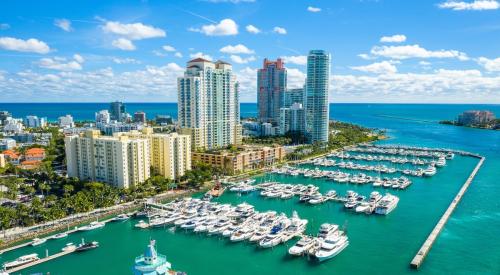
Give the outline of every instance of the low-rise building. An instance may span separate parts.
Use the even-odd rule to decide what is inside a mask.
[[[284,148],[280,146],[269,147],[265,146],[242,146],[238,152],[233,152],[226,150],[220,150],[212,152],[192,152],[192,159],[193,163],[205,163],[217,167],[230,174],[235,174],[255,169],[273,165],[284,160],[286,155]]]
[[[6,167],[7,162],[4,154],[0,154],[0,168],[2,168]]]
[[[45,149],[41,148],[31,148],[25,151],[24,157],[26,161],[42,161],[46,156]]]
[[[16,147],[16,141],[14,139],[10,138],[4,138],[0,139],[0,149],[1,151],[6,150],[8,150]]]
[[[75,127],[74,121],[72,116],[68,114],[69,115],[59,117],[58,120],[59,127],[64,128],[71,128]]]
[[[6,150],[1,153],[3,154],[6,161],[14,165],[18,165],[20,162],[21,157],[20,156],[19,154],[12,150]]]
[[[22,123],[22,119],[16,119],[9,117],[8,116],[4,122],[4,124],[3,131],[6,133],[22,133],[24,130],[24,126]]]

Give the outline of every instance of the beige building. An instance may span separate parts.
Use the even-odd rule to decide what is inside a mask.
[[[129,188],[145,181],[150,177],[150,144],[148,139],[142,138],[136,138],[132,139],[126,136],[119,136],[109,137],[100,135],[100,131],[96,130],[90,130],[81,135],[74,135],[65,137],[65,144],[67,163],[67,172],[69,177],[77,177],[82,180],[87,180],[107,183],[119,188]]]
[[[4,154],[0,154],[0,168],[4,168],[6,165],[6,159]]]
[[[145,128],[141,131],[133,131],[125,133],[119,133],[115,136],[127,136],[132,139],[139,138],[148,139],[150,146],[150,152],[149,154],[151,166],[157,173],[167,178],[174,179],[178,179],[184,175],[186,171],[191,170],[191,136],[187,135],[181,135],[176,133],[164,134],[154,134],[152,128]]]
[[[284,160],[286,155],[284,148],[282,146],[268,147],[245,146],[238,152],[221,151],[215,152],[192,152],[192,161],[195,163],[202,162],[220,168],[226,172],[231,174],[235,174],[275,164]]]

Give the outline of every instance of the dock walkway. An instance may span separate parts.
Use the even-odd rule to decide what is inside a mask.
[[[431,248],[445,225],[458,204],[467,190],[477,173],[480,169],[485,159],[483,156],[480,160],[466,181],[453,200],[426,240],[425,241],[420,249],[411,262],[410,265],[412,268],[417,269],[420,267]]]
[[[74,250],[64,251],[60,252],[38,260],[24,265],[20,266],[7,270],[10,274],[11,273],[17,272],[22,270],[39,264],[58,258],[72,253],[76,251],[76,249],[72,249]]]

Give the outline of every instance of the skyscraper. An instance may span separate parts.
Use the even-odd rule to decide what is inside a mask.
[[[313,143],[318,142],[328,142],[329,120],[329,104],[328,100],[330,65],[330,56],[326,51],[320,50],[310,50],[307,60],[306,98],[306,132],[309,142]]]
[[[280,134],[283,135],[287,134],[290,131],[297,133],[303,134],[305,125],[305,111],[301,103],[294,103],[288,108],[280,108],[280,124],[279,122],[280,129]]]
[[[286,89],[287,79],[286,69],[282,60],[279,58],[275,61],[264,59],[263,66],[264,67],[258,70],[257,85],[259,120],[264,123],[271,123],[275,125],[278,124],[280,115],[280,109],[284,104],[284,93]]]
[[[122,102],[116,101],[111,103],[110,104],[110,110],[111,120],[122,121],[123,119],[124,114],[126,113],[125,106]]]
[[[201,58],[197,58],[188,62],[186,70],[183,77],[178,77],[178,119],[182,134],[187,134],[191,135],[193,149],[207,149],[218,148],[233,144],[237,144],[241,143],[241,133],[242,129],[240,123],[238,84],[234,75],[230,64],[221,61],[213,62]]]
[[[298,103],[304,105],[304,96],[305,98],[304,88],[296,88],[292,89],[289,89],[285,91],[284,96],[284,108],[290,108],[294,103]]]

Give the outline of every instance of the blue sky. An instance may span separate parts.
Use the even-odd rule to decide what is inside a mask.
[[[310,49],[323,49],[332,53],[331,102],[359,102],[500,103],[500,2],[493,0],[436,1],[424,0],[343,0],[327,1],[241,0],[175,1],[171,0],[101,1],[14,1],[9,0],[1,2],[0,17],[0,102],[96,102],[118,100],[133,102],[173,102],[177,100],[176,81],[187,61],[196,56],[225,60],[232,63],[240,84],[242,102],[256,102],[256,72],[265,57],[273,59],[283,56],[288,70],[289,87],[301,87],[305,76],[305,56]]]

